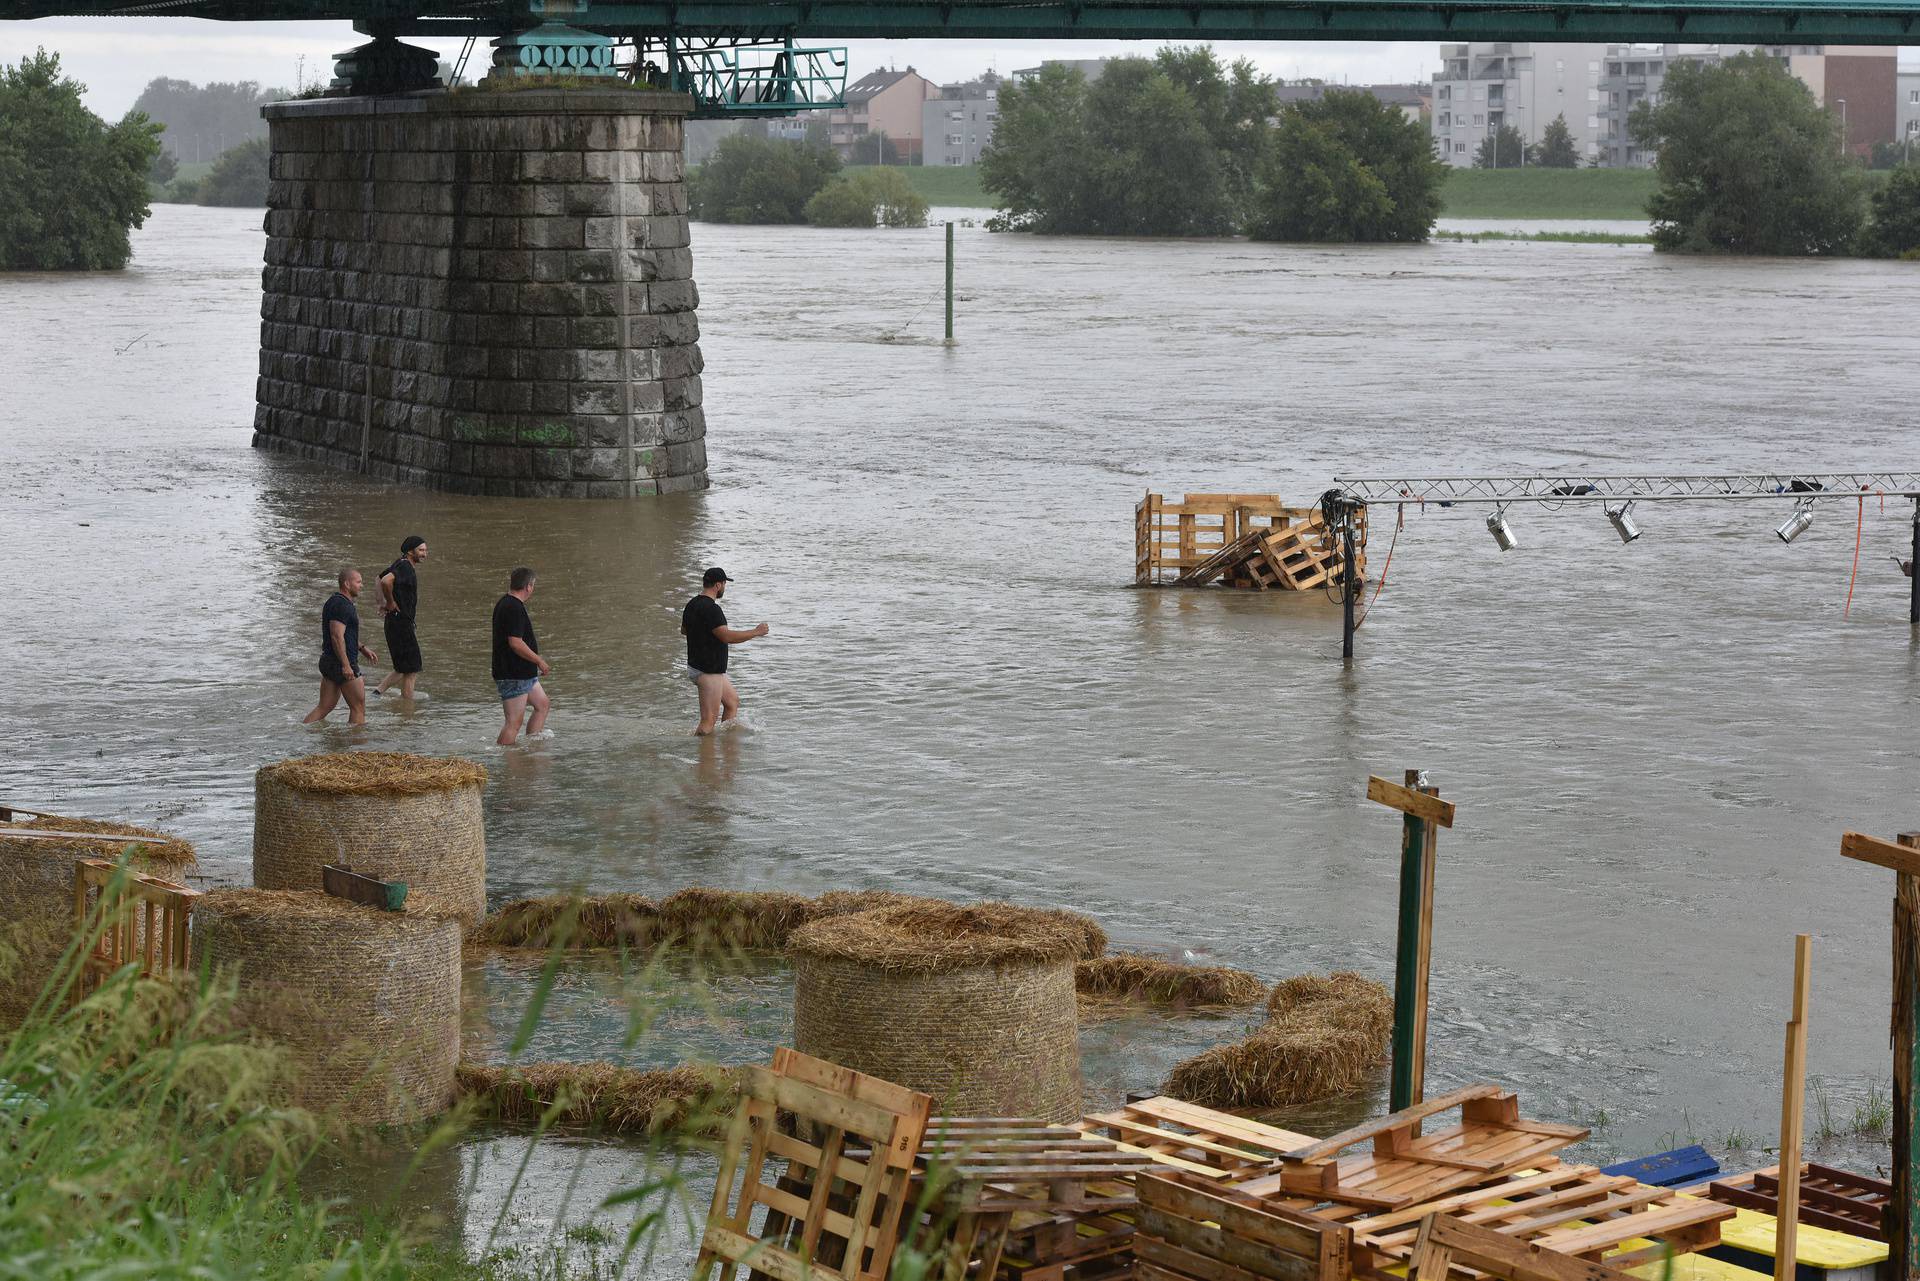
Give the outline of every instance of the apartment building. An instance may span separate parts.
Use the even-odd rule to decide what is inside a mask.
[[[941,86],[940,96],[922,103],[923,163],[931,165],[972,165],[978,162],[981,151],[991,142],[998,117],[998,78],[988,78],[977,81]]]
[[[1385,104],[1395,108],[1411,123],[1425,124],[1431,105],[1431,86],[1415,84],[1347,85],[1311,84],[1281,85],[1275,87],[1276,100],[1281,107],[1297,102],[1316,102],[1332,89],[1350,89],[1370,94]]]
[[[1897,122],[1897,139],[1920,145],[1920,64],[1912,67],[1898,68],[1896,76]]]
[[[1628,129],[1632,109],[1642,101],[1658,102],[1668,71],[1682,62],[1712,65],[1742,46],[1730,46],[1725,53],[1720,46],[1684,46],[1672,43],[1661,45],[1608,45],[1598,86],[1601,124],[1597,137],[1597,163],[1608,168],[1651,168],[1657,153],[1636,146]]]
[[[1470,167],[1481,142],[1504,125],[1516,128],[1528,144],[1539,142],[1547,125],[1563,116],[1581,160],[1591,164],[1599,154],[1598,139],[1602,129],[1598,82],[1608,46],[1597,43],[1548,44],[1491,42],[1441,45],[1441,66],[1432,77],[1431,131],[1439,157],[1455,167]]]
[[[883,70],[871,72],[849,85],[845,92],[845,107],[825,113],[829,144],[847,161],[873,163],[877,146],[868,140],[876,133],[885,137],[890,163],[920,163],[923,153],[922,104],[938,95],[938,87],[910,67],[903,71]]]

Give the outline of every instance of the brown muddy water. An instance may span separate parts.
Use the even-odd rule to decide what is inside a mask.
[[[1597,512],[1514,513],[1521,549],[1501,556],[1470,509],[1411,514],[1351,671],[1340,666],[1337,611],[1320,598],[1133,590],[1131,505],[1146,489],[1272,491],[1306,501],[1341,473],[1908,468],[1920,443],[1920,271],[1894,263],[1663,259],[1638,246],[1511,243],[1317,247],[959,236],[959,345],[939,341],[940,233],[696,227],[713,489],[701,495],[619,504],[479,500],[389,489],[249,449],[262,239],[258,212],[159,207],[120,276],[0,276],[0,537],[14,580],[0,654],[10,716],[0,798],[162,825],[196,840],[213,883],[247,879],[253,770],[286,755],[361,747],[472,755],[488,764],[489,892],[875,887],[1076,907],[1098,916],[1120,944],[1204,956],[1274,977],[1344,966],[1390,980],[1397,824],[1361,798],[1365,775],[1426,767],[1461,812],[1440,845],[1430,1064],[1435,1087],[1490,1077],[1516,1086],[1531,1113],[1596,1125],[1591,1155],[1630,1155],[1698,1137],[1720,1151],[1772,1141],[1792,933],[1815,935],[1811,1131],[1849,1129],[1885,1081],[1889,875],[1839,861],[1839,833],[1920,827],[1914,793],[1920,663],[1897,570],[1910,513],[1869,502],[1852,617],[1843,619],[1856,513],[1836,502],[1790,547],[1769,532],[1786,511],[1735,504],[1642,511],[1643,540],[1623,548]],[[682,988],[634,1037],[631,993],[598,962],[568,969],[529,1057],[760,1060],[788,1027],[789,982],[777,966]],[[364,731],[300,726],[315,691],[316,616],[338,564],[380,569],[410,532],[431,540],[420,596],[429,701],[412,713],[377,704]],[[540,1144],[501,1219],[523,1138],[472,1139],[405,1194],[463,1226],[468,1241],[531,1240],[636,1177],[636,1150],[570,1141]],[[531,609],[554,670],[552,741],[502,752],[487,665],[487,611],[516,563],[541,571]],[[676,613],[710,563],[731,571],[730,618],[774,631],[735,655],[746,727],[695,742]],[[1091,1103],[1154,1087],[1174,1060],[1239,1031],[1241,1020],[1135,1018],[1085,1032]],[[470,1054],[503,1055],[534,979],[524,962],[475,959]],[[1382,1104],[1384,1080],[1368,1096],[1288,1116],[1300,1128],[1330,1127]]]

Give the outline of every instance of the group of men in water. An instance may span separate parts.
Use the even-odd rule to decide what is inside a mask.
[[[529,740],[552,737],[545,725],[551,702],[540,680],[551,672],[551,665],[542,657],[527,604],[538,578],[530,567],[512,569],[506,591],[495,604],[492,615],[491,671],[505,721],[496,742],[504,747],[516,743],[523,730]],[[683,609],[681,630],[687,641],[686,677],[696,686],[700,716],[694,734],[707,735],[737,719],[740,696],[727,672],[729,647],[769,634],[766,622],[745,630],[730,627],[719,602],[731,580],[722,568],[706,569],[701,590]],[[367,693],[359,661],[379,662],[378,654],[360,641],[357,599],[364,587],[361,571],[348,567],[338,570],[335,590],[321,611],[320,695],[303,723],[323,721],[342,700],[347,704],[349,726],[364,723]],[[426,539],[411,534],[401,543],[401,554],[377,579],[391,672],[371,693],[385,697],[398,683],[400,699],[413,702],[429,697],[415,685],[424,664],[416,630],[418,599],[417,567],[428,558]]]

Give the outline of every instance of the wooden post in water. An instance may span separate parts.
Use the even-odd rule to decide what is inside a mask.
[[[1892,869],[1897,873],[1892,928],[1892,992],[1890,1037],[1893,1051],[1892,1190],[1884,1224],[1889,1248],[1890,1281],[1920,1281],[1920,1202],[1914,1193],[1920,1184],[1920,1139],[1914,1124],[1914,1085],[1920,1077],[1915,1031],[1920,1019],[1920,832],[1901,832],[1896,843],[1856,832],[1845,832],[1841,846],[1842,856]]]
[[[1797,1237],[1803,1118],[1807,1007],[1810,977],[1810,935],[1796,935],[1792,1013],[1786,1031],[1781,1130],[1780,1128],[1774,1281],[1794,1281],[1797,1273]]]
[[[1421,771],[1408,770],[1404,786],[1373,776],[1368,779],[1367,798],[1403,812],[1403,823],[1389,1111],[1400,1111],[1423,1100],[1426,1032],[1433,904],[1434,867],[1438,827],[1452,827],[1455,806],[1438,798],[1437,789],[1423,784]]]
[[[954,343],[954,319],[953,315],[954,289],[954,224],[950,219],[946,224],[945,247],[946,251],[945,264],[945,341],[948,346]]]

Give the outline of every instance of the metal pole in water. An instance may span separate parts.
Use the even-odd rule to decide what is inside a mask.
[[[1915,501],[1911,554],[1913,558],[1911,562],[1912,574],[1910,596],[1910,625],[1920,626],[1920,496]]]
[[[1421,968],[1423,919],[1430,919],[1430,909],[1423,913],[1423,905],[1430,902],[1427,822],[1411,813],[1404,813],[1396,954],[1389,1111],[1399,1111],[1418,1103],[1422,1088],[1417,1065],[1424,1056],[1416,1042],[1424,1026],[1425,976]],[[1406,787],[1419,789],[1420,771],[1406,771]]]
[[[1342,596],[1343,614],[1343,660],[1350,663],[1354,653],[1355,607],[1357,597],[1355,536],[1352,522],[1353,517],[1350,511],[1343,527],[1343,592]]]
[[[954,341],[953,307],[954,295],[954,224],[950,219],[946,224],[945,293],[945,341],[950,346]]]

